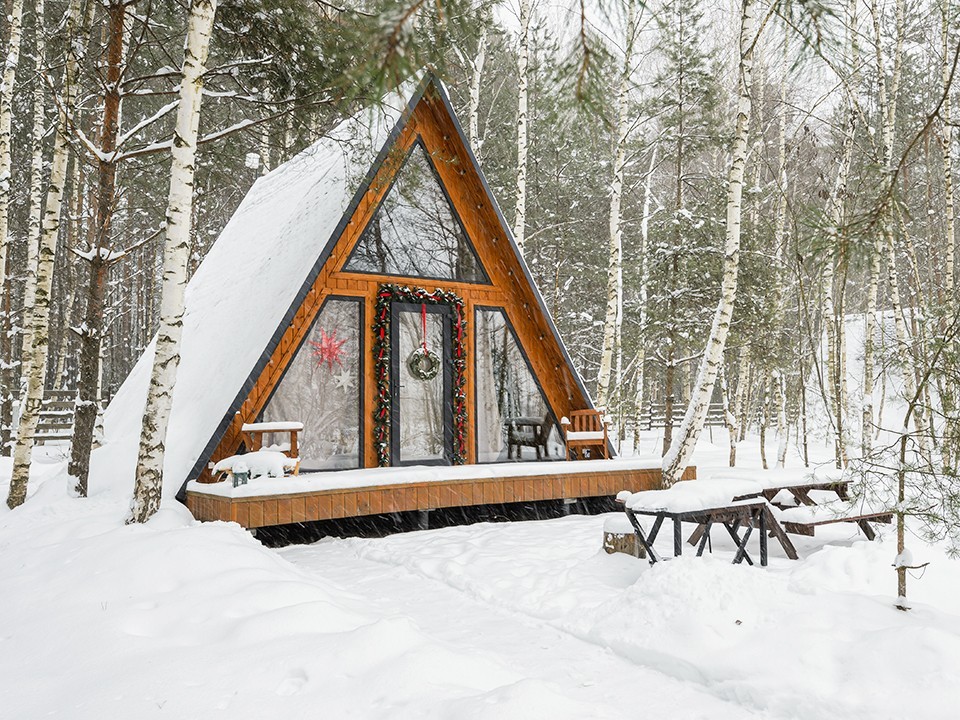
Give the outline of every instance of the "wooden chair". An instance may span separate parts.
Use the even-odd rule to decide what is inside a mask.
[[[609,458],[608,449],[609,445],[607,423],[602,412],[598,410],[577,410],[569,412],[569,420],[566,416],[560,420],[563,431],[566,448],[567,460],[570,460],[575,448],[601,448],[603,458]],[[580,453],[582,458],[582,449]]]
[[[549,413],[542,417],[516,417],[508,418],[505,423],[507,431],[508,459],[513,459],[514,453],[518,459],[522,459],[522,446],[535,447],[536,457],[539,460],[549,455],[547,443],[552,425]]]

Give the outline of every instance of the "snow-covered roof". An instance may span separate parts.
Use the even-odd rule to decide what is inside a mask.
[[[403,114],[412,110],[432,76],[418,82],[410,81],[375,106],[358,112],[297,156],[256,181],[188,284],[180,362],[167,437],[164,467],[164,497],[176,495],[239,394],[247,395],[248,379],[309,278],[319,258],[324,258],[339,235],[339,225],[364,185],[363,180],[394,133],[399,131]],[[114,488],[129,493],[133,483],[141,425],[154,352],[154,345],[150,344],[105,411],[103,445],[91,457],[91,493]]]

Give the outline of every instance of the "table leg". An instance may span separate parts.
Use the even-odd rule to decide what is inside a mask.
[[[662,521],[662,516],[658,516],[653,529],[648,539],[635,514],[628,507],[625,510],[629,520],[634,528],[636,536],[646,551],[651,565],[661,560],[653,548],[653,541]]]
[[[757,514],[759,515],[758,519],[760,538],[760,563],[762,567],[766,567],[768,563],[768,540],[766,530],[765,512],[762,510]]]
[[[708,521],[708,522],[697,527],[699,532],[702,528],[702,534],[697,551],[697,556],[700,557],[703,553],[706,546],[709,540],[709,535],[712,522]]]
[[[752,526],[747,524],[742,539],[738,536],[737,531],[740,525],[740,521],[735,521],[732,526],[728,523],[723,523],[728,532],[737,544],[737,550],[732,564],[738,564],[745,559],[750,566],[754,564],[746,549],[746,545],[752,532]]]
[[[866,537],[869,541],[873,541],[876,537],[875,532],[867,520],[862,519],[857,522],[860,528]]]
[[[762,512],[765,520],[765,526],[770,532],[779,542],[783,548],[788,558],[794,560],[798,560],[798,554],[792,542],[780,524],[773,515],[769,507],[765,507]]]
[[[681,520],[675,517],[673,521],[674,527],[673,537],[674,543],[674,557],[678,557],[682,555],[682,533]]]

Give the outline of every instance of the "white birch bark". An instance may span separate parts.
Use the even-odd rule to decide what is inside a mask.
[[[889,198],[880,209],[880,219],[881,231],[876,240],[871,259],[865,313],[864,365],[861,450],[864,457],[872,451],[873,431],[876,424],[874,405],[876,362],[876,341],[879,319],[877,304],[883,257],[886,249],[893,242],[892,217],[892,205]],[[893,147],[896,122],[896,108],[902,65],[905,19],[905,0],[896,0],[895,11],[895,40],[893,62],[889,87],[886,78],[880,25],[881,11],[877,0],[871,0],[871,12],[874,37],[875,80],[877,87],[883,172],[888,181],[893,181]],[[892,195],[892,188],[888,188],[888,198]]]
[[[42,78],[37,76],[33,91],[33,122],[31,136],[31,159],[27,245],[27,271],[24,289],[24,316],[23,347],[29,347],[31,343],[30,327],[26,320],[30,308],[34,307],[41,231],[43,196],[43,141],[46,128],[44,87]],[[43,32],[38,32],[35,42],[35,50],[38,58],[45,58],[45,38]],[[36,0],[35,12],[41,27],[44,15],[44,0]],[[29,372],[29,354],[23,352],[22,371],[25,377]]]
[[[786,381],[783,372],[775,371],[772,381],[775,389],[775,401],[777,416],[777,423],[778,443],[776,468],[784,468],[789,442],[789,429],[787,415]]]
[[[522,254],[524,249],[526,206],[526,190],[528,135],[528,79],[530,4],[530,0],[519,0],[520,12],[520,44],[518,56],[518,96],[517,141],[516,202],[516,211],[513,232],[515,240]]]
[[[951,67],[949,42],[950,30],[948,0],[942,0],[941,6],[942,18],[941,38],[942,66],[941,70],[942,80],[942,89],[944,101],[941,110],[942,121],[941,136],[944,182],[945,214],[945,250],[944,293],[950,312],[957,301],[954,294],[955,254],[956,254],[952,157],[953,140],[952,136]]]
[[[752,82],[753,52],[756,41],[755,16],[755,0],[742,0],[742,9],[739,42],[740,53],[736,126],[727,183],[727,209],[721,297],[716,309],[710,333],[699,368],[694,392],[680,427],[663,459],[662,470],[662,485],[670,486],[679,480],[695,448],[706,419],[717,373],[722,360],[737,290],[740,248],[743,180],[748,146],[749,129],[752,106]]]
[[[646,256],[649,238],[649,223],[652,216],[651,208],[652,202],[652,178],[656,166],[658,145],[654,143],[651,153],[649,166],[644,181],[644,192],[643,209],[640,227],[640,244],[638,262],[640,263],[639,316],[638,320],[640,337],[639,349],[636,360],[637,365],[636,388],[634,402],[635,411],[633,444],[635,453],[639,453],[640,437],[640,429],[643,410],[645,375],[645,337],[647,321],[647,304],[649,277],[649,264]]]
[[[0,298],[6,294],[6,269],[9,240],[9,212],[11,192],[11,174],[12,170],[11,151],[12,102],[16,81],[22,35],[23,0],[13,0],[7,20],[8,36],[0,90]],[[0,359],[0,440],[3,444],[0,455],[9,456],[9,441],[12,428],[12,408],[14,399],[13,342],[8,330],[13,324],[11,316],[12,308],[7,297],[7,312],[0,311],[0,332],[6,335],[0,342],[4,351]]]
[[[80,0],[71,0],[68,6],[64,29],[68,39],[63,81],[62,97],[58,113],[57,127],[48,188],[44,208],[38,258],[35,299],[28,318],[31,344],[23,350],[29,367],[23,404],[19,420],[12,475],[7,501],[9,508],[17,507],[25,500],[29,478],[31,457],[42,398],[47,359],[49,318],[53,272],[70,148],[66,110],[75,107],[79,54],[85,46],[87,22],[79,22],[81,13]]]
[[[787,241],[787,193],[789,184],[787,166],[786,130],[787,118],[787,86],[789,42],[789,35],[785,33],[783,44],[779,106],[777,183],[778,191],[774,229],[775,263],[774,281],[775,285],[773,294],[775,310],[773,320],[773,326],[778,333],[783,329],[785,310],[785,296]],[[781,367],[773,370],[771,380],[774,391],[774,400],[776,411],[778,442],[777,467],[783,467],[785,459],[789,437],[786,412],[786,389],[783,371]]]
[[[479,115],[482,74],[486,59],[488,28],[485,18],[478,43],[477,51],[472,62],[472,68],[469,99],[468,128],[470,145],[478,162],[480,162],[482,144],[479,132]]]
[[[0,288],[6,277],[6,259],[8,251],[8,219],[11,191],[11,174],[12,170],[11,149],[12,102],[16,81],[16,75],[19,63],[22,29],[23,0],[13,0],[7,20],[9,33],[0,88]]]
[[[636,14],[633,2],[628,0],[628,10],[623,63],[617,98],[617,118],[615,131],[613,171],[609,217],[608,269],[607,286],[607,302],[604,326],[603,343],[597,382],[597,405],[601,408],[608,408],[610,385],[614,357],[621,343],[623,286],[622,267],[622,212],[621,208],[629,126],[628,115],[632,53],[636,28]]]
[[[202,97],[203,74],[213,27],[217,0],[193,0],[190,9],[179,93],[180,100],[174,134],[164,253],[160,319],[150,385],[142,426],[131,521],[145,523],[160,507],[164,448],[179,360],[190,244],[192,201],[197,139]]]
[[[950,34],[950,5],[948,0],[942,0],[941,50],[943,61],[941,72],[944,103],[941,109],[942,123],[940,137],[944,179],[945,264],[944,273],[944,292],[946,317],[952,317],[956,308],[955,287],[955,267],[956,255],[954,190],[952,158],[953,146],[951,89]],[[954,383],[942,387],[940,394],[945,423],[943,449],[944,465],[956,468],[957,456],[960,451],[960,420],[957,416],[956,407],[958,400]],[[935,425],[930,421],[930,428]]]

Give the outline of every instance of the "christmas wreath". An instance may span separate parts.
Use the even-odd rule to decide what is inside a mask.
[[[415,349],[410,355],[407,361],[408,368],[413,376],[424,381],[433,379],[438,375],[441,365],[441,358],[433,351],[421,346]]]

